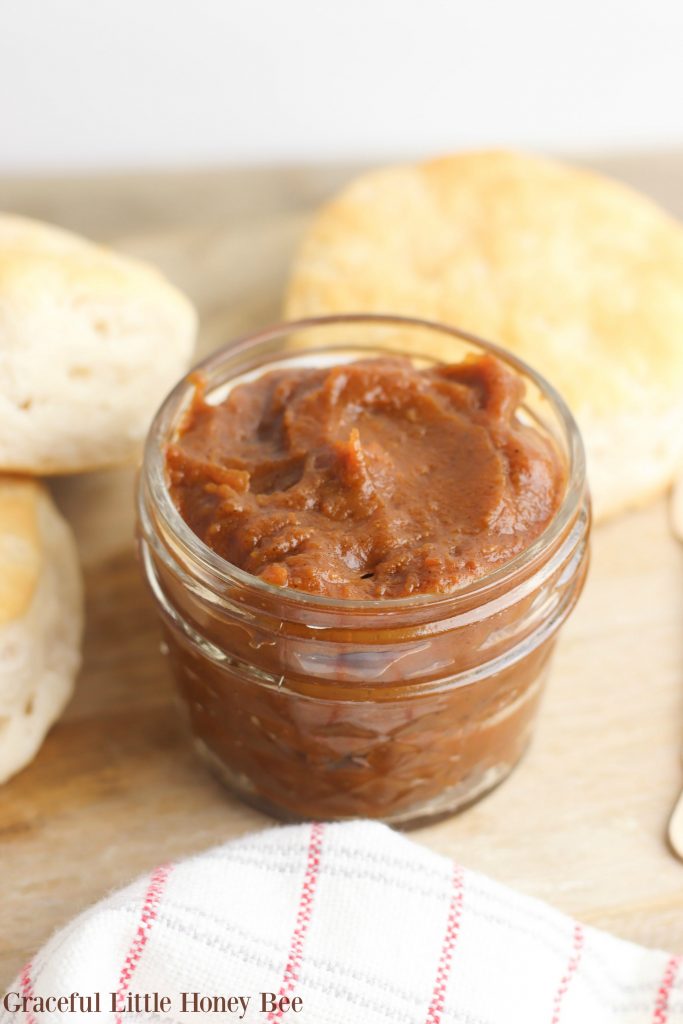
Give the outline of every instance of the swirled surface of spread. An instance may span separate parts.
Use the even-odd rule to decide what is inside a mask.
[[[177,436],[165,452],[169,484],[175,505],[194,532],[221,557],[271,584],[341,599],[384,599],[423,593],[448,594],[510,560],[538,538],[557,510],[564,484],[560,460],[550,440],[518,415],[525,387],[513,371],[489,353],[451,365],[417,368],[409,359],[385,357],[322,367],[280,368],[234,386],[221,403],[205,400],[200,380]]]

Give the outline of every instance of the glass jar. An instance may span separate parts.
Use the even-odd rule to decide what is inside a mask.
[[[470,353],[492,352],[517,372],[527,388],[519,416],[552,440],[567,475],[557,513],[541,535],[522,554],[454,593],[371,600],[337,599],[273,586],[221,559],[189,529],[170,498],[165,472],[165,448],[174,437],[194,390],[191,379],[182,380],[161,407],[150,430],[138,492],[141,559],[162,620],[171,665],[199,753],[219,778],[242,799],[287,820],[369,817],[407,826],[454,812],[482,796],[507,776],[528,745],[557,632],[577,600],[586,574],[590,517],[582,445],[575,423],[563,400],[537,373],[505,351],[455,329],[408,318],[352,315],[313,319],[271,328],[222,348],[200,366],[208,400],[221,401],[232,385],[271,369],[297,365],[328,365],[377,355],[407,355],[419,366],[458,361]]]

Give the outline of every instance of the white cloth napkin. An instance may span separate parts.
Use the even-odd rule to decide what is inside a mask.
[[[179,864],[165,865],[85,912],[49,941],[11,988],[10,1009],[0,1013],[0,1021],[35,1023],[93,1019],[71,994],[101,995],[100,1021],[171,1023],[188,1021],[305,1024],[649,1024],[683,1023],[683,969],[680,958],[638,947],[582,925],[543,904],[508,889],[427,850],[383,826],[362,821],[343,824],[282,827],[234,841]],[[74,998],[74,1010],[39,1005],[32,997]],[[170,1004],[132,1007],[131,999],[155,998],[168,997]],[[191,993],[197,995],[217,1012],[201,1012]],[[22,996],[28,997],[26,1009],[11,1009]]]

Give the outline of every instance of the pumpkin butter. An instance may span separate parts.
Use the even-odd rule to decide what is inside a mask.
[[[556,636],[581,591],[588,562],[589,507],[580,437],[562,399],[528,367],[477,339],[449,327],[394,317],[357,315],[275,326],[216,352],[169,396],[151,427],[139,489],[141,557],[163,622],[169,659],[198,752],[218,777],[244,800],[284,819],[375,818],[406,826],[454,812],[482,796],[506,777],[528,747]]]
[[[301,367],[275,370],[235,386],[218,405],[206,402],[200,385],[166,456],[171,495],[182,516],[201,540],[229,562],[271,584],[340,599],[387,599],[419,594],[448,594],[512,559],[536,540],[556,511],[565,482],[557,452],[549,440],[517,417],[525,386],[517,375],[489,353],[470,357],[456,364],[419,369],[407,358],[373,358],[321,368]]]

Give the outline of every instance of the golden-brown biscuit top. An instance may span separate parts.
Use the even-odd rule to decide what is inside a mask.
[[[15,215],[1,214],[0,219],[0,303],[25,296],[29,304],[39,287],[69,289],[77,296],[80,290],[85,297],[101,292],[113,297],[148,299],[175,305],[184,312],[188,302],[155,268],[138,260],[123,256],[60,228]]]
[[[285,312],[290,317],[349,311],[391,312],[419,315],[457,325],[510,348],[556,383],[578,415],[583,410],[590,417],[666,412],[683,394],[683,231],[657,205],[627,187],[588,171],[511,152],[474,152],[368,173],[354,182],[316,216],[301,249],[291,277]]]
[[[22,617],[28,608],[36,588],[42,567],[42,543],[39,530],[38,515],[38,505],[43,493],[41,485],[29,479],[8,476],[0,478],[0,626]]]

